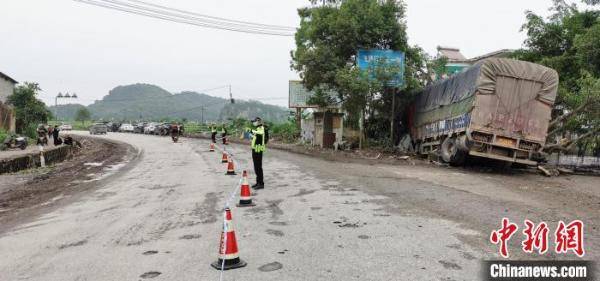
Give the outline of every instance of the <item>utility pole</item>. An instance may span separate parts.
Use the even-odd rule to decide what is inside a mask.
[[[390,123],[391,123],[390,133],[390,137],[392,146],[394,146],[395,145],[394,140],[394,129],[395,113],[396,89],[394,88],[391,89],[392,95],[392,102],[391,119]]]
[[[205,109],[203,105],[201,108],[201,123],[203,126],[204,122],[204,109]]]

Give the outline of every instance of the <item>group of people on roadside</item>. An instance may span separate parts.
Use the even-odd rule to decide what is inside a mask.
[[[58,125],[53,126],[47,126],[43,124],[39,124],[37,130],[38,139],[37,140],[37,145],[47,145],[49,137],[53,139],[54,147],[62,144],[69,145],[73,145],[73,139],[70,135],[66,135],[63,140],[59,135],[60,130]]]
[[[220,131],[217,125],[213,123],[213,124],[210,125],[209,128],[211,131],[211,138],[213,143],[216,143],[216,137],[219,130],[221,135],[222,144],[227,144],[227,138],[228,132],[225,124],[220,125]]]

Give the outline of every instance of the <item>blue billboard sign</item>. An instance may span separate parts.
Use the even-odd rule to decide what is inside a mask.
[[[404,84],[405,56],[404,52],[399,51],[389,50],[371,49],[373,50],[359,50],[357,56],[357,64],[360,70],[367,71],[372,78],[373,76],[373,69],[379,64],[383,62],[388,65],[393,65],[398,66],[399,72],[395,76],[388,84],[389,86],[398,87],[402,87]]]

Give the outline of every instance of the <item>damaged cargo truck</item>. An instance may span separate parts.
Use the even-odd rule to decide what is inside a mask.
[[[540,158],[545,141],[558,86],[558,75],[555,70],[539,65],[527,62],[508,59],[493,58],[477,63],[463,72],[429,86],[418,94],[410,112],[411,136],[417,151],[422,154],[426,154],[437,151],[444,161],[457,165],[462,164],[468,155],[531,165],[535,165]]]

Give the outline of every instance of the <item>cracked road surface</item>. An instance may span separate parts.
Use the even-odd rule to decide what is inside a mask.
[[[582,185],[564,196],[581,196],[580,203],[567,206],[548,195],[562,190],[563,181],[531,180],[532,175],[518,175],[509,185],[503,175],[471,173],[458,169],[402,165],[398,166],[334,162],[269,149],[264,162],[266,188],[252,195],[257,206],[249,208],[231,207],[241,258],[248,262],[248,267],[224,272],[224,280],[478,280],[481,259],[496,258],[497,249],[487,242],[490,230],[498,228],[503,215],[516,220],[543,218],[556,220],[576,217],[588,223],[588,252],[597,255],[596,226],[600,203],[597,178],[573,177]],[[241,169],[249,169],[251,184],[253,179],[249,147],[242,145],[232,145],[227,148],[239,162],[237,177],[226,176],[219,152],[208,152],[208,140],[182,138],[176,145],[169,138],[113,133],[105,137],[131,144],[141,152],[127,172],[115,176],[90,194],[0,234],[0,280],[219,280],[219,272],[209,265],[217,259],[223,205],[238,183]],[[512,241],[510,250],[519,258],[518,241]]]

